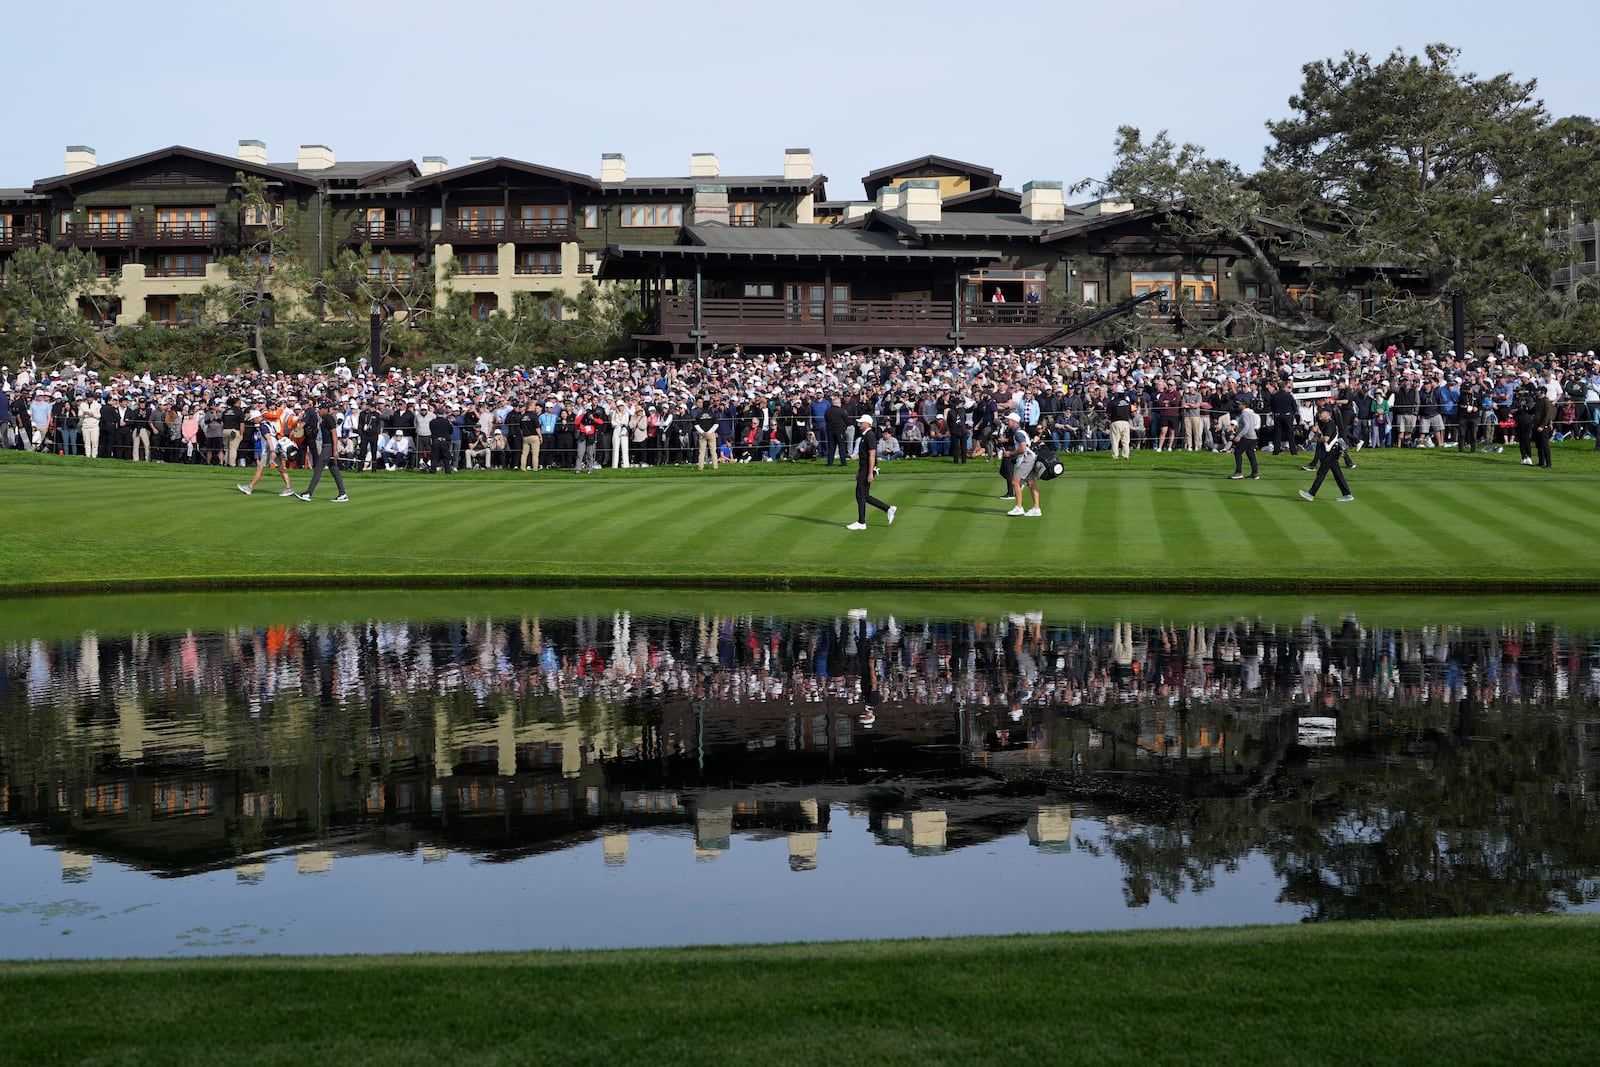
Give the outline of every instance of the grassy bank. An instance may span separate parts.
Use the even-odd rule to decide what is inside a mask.
[[[1600,920],[1585,917],[1475,920],[764,947],[477,956],[0,964],[0,1035],[7,1062],[151,1064],[295,1062],[697,1064],[1067,1063],[1594,1063],[1600,1056],[1589,991],[1600,955]]]
[[[629,470],[579,477],[571,472],[353,475],[350,504],[330,505],[331,484],[310,504],[265,493],[246,498],[232,488],[239,472],[181,466],[113,463],[0,453],[7,521],[0,588],[8,594],[116,590],[506,585],[813,589],[982,589],[1064,593],[1277,592],[1591,592],[1600,586],[1592,549],[1593,511],[1600,494],[1600,452],[1576,442],[1558,448],[1554,473],[1520,466],[1514,456],[1386,450],[1360,453],[1353,504],[1337,504],[1331,487],[1312,505],[1295,495],[1310,479],[1292,458],[1264,459],[1261,481],[1230,481],[1231,458],[1207,454],[1140,454],[1123,463],[1103,455],[1067,457],[1067,475],[1043,486],[1044,518],[1007,518],[994,465],[917,461],[888,464],[876,492],[901,509],[892,529],[873,511],[865,533],[843,528],[854,516],[852,475],[811,465],[761,464],[710,470]]]

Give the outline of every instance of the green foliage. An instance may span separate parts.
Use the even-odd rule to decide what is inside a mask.
[[[1396,51],[1380,61],[1354,53],[1305,65],[1302,89],[1289,100],[1293,116],[1267,124],[1272,137],[1262,171],[1251,175],[1193,145],[1175,146],[1164,132],[1147,141],[1136,128],[1119,130],[1117,163],[1107,181],[1142,206],[1172,211],[1167,225],[1186,238],[1239,244],[1277,300],[1274,313],[1238,304],[1233,313],[1301,343],[1337,342],[1348,350],[1357,342],[1412,336],[1433,344],[1450,333],[1450,294],[1458,288],[1467,295],[1469,323],[1484,333],[1516,323],[1535,346],[1573,330],[1570,321],[1542,327],[1558,255],[1547,243],[1551,208],[1585,217],[1600,207],[1600,197],[1589,177],[1600,164],[1600,134],[1587,118],[1552,120],[1534,94],[1536,84],[1501,75],[1486,79],[1456,69],[1457,50],[1437,43],[1419,57]],[[1309,284],[1319,294],[1315,309],[1296,307],[1286,284]]]
[[[241,251],[223,259],[230,279],[225,287],[209,287],[202,297],[204,319],[238,323],[249,329],[258,369],[268,371],[268,323],[292,317],[309,302],[313,276],[299,255],[294,235],[298,228],[298,212],[294,203],[277,201],[264,177],[239,172],[235,179],[241,191],[235,204],[241,220]]]
[[[12,255],[0,280],[0,353],[14,363],[27,356],[49,365],[70,358],[83,362],[98,354],[100,339],[91,319],[108,320],[112,298],[110,281],[99,277],[95,255],[86,250],[57,250],[46,244],[36,248],[21,248]]]
[[[402,259],[386,249],[378,253],[376,263],[371,245],[364,245],[357,249],[346,248],[336,256],[320,282],[329,318],[367,325],[373,313],[380,315],[380,349],[377,362],[379,368],[397,348],[401,330],[417,328],[434,307],[435,285],[434,272],[430,264]]]

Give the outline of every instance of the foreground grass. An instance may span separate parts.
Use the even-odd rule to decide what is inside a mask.
[[[1595,591],[1600,585],[1592,543],[1600,454],[1579,442],[1559,447],[1554,473],[1519,466],[1513,456],[1400,451],[1362,452],[1353,504],[1336,504],[1331,487],[1312,505],[1294,495],[1310,481],[1291,458],[1264,459],[1262,481],[1228,481],[1228,456],[1142,453],[1116,464],[1106,456],[1069,456],[1067,475],[1045,485],[1043,519],[1007,519],[994,465],[916,461],[887,465],[877,493],[901,508],[892,530],[875,511],[865,533],[843,529],[854,513],[852,474],[810,466],[760,464],[717,471],[606,471],[581,478],[569,472],[353,476],[350,505],[330,505],[331,484],[313,504],[233,491],[237,471],[0,454],[7,522],[0,590],[11,593],[177,588],[523,585],[801,589],[920,588],[1163,593],[1186,590],[1305,592]]]
[[[1593,1026],[1591,989],[1600,954],[1600,919],[1544,917],[733,948],[468,956],[0,964],[0,1043],[7,1063],[467,1063],[726,1064],[1035,1063],[1600,1063],[1600,1027]]]

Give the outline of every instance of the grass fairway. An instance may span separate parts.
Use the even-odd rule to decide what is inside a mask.
[[[843,528],[854,516],[852,474],[811,465],[758,464],[701,472],[681,469],[573,472],[352,475],[350,504],[333,505],[328,479],[312,504],[274,496],[269,479],[248,499],[232,489],[239,472],[184,466],[91,462],[8,452],[0,455],[7,523],[0,588],[11,593],[254,586],[543,584],[778,589],[981,589],[1074,592],[1210,590],[1300,592],[1594,591],[1600,584],[1593,543],[1600,457],[1587,442],[1557,445],[1555,472],[1519,466],[1514,455],[1385,450],[1360,452],[1353,503],[1338,504],[1331,483],[1313,505],[1296,497],[1311,479],[1291,457],[1265,458],[1261,481],[1229,481],[1230,456],[1139,453],[1124,463],[1099,455],[1067,457],[1067,475],[1043,486],[1044,518],[1006,518],[995,465],[980,461],[963,468],[932,460],[887,463],[876,493],[901,509],[892,530],[875,510],[864,533]]]
[[[6,1062],[24,1064],[476,1063],[715,1064],[1061,1063],[1220,1064],[1508,1063],[1589,1064],[1600,1062],[1600,1038],[1590,994],[1600,956],[1600,920],[1587,917],[1478,920],[671,950],[469,956],[0,964],[0,1032]]]

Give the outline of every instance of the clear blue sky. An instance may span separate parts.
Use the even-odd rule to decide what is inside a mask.
[[[256,6],[180,0],[67,4],[20,0],[8,13],[6,136],[0,186],[18,187],[62,172],[65,145],[89,144],[103,163],[176,144],[232,155],[240,138],[261,138],[274,162],[293,159],[301,143],[328,144],[340,160],[446,157],[457,167],[475,155],[501,156],[597,175],[602,152],[622,152],[631,175],[686,175],[691,152],[716,152],[725,174],[778,174],[786,147],[810,147],[833,198],[861,198],[860,177],[881,166],[932,153],[989,166],[1013,189],[1027,180],[1102,177],[1110,167],[1114,131],[1121,123],[1162,130],[1250,168],[1260,162],[1267,120],[1285,116],[1303,64],[1351,49],[1378,57],[1440,40],[1462,48],[1462,70],[1535,78],[1550,113],[1600,115],[1600,83],[1592,60],[1600,41],[1600,3],[1590,0],[1457,1],[1355,0],[1319,7],[1247,0],[1215,3],[946,2],[775,3],[497,0],[466,2],[291,0]]]

